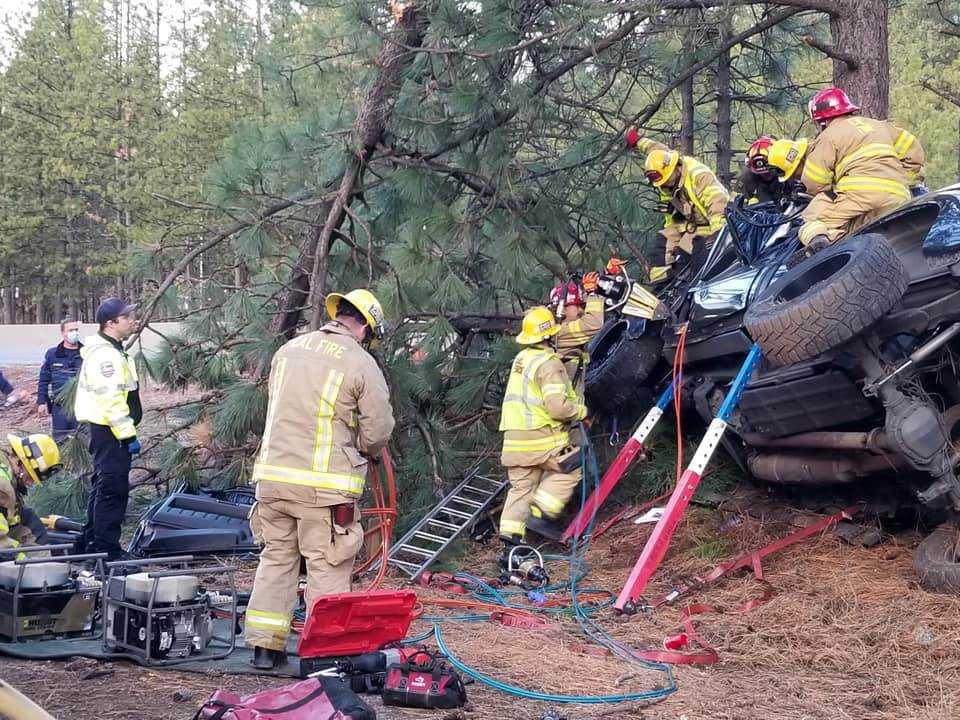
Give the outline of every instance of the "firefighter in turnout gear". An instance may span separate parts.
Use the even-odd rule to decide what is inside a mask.
[[[744,169],[737,180],[738,192],[747,198],[749,202],[774,202],[780,210],[786,210],[797,194],[804,189],[796,169],[802,158],[806,148],[806,141],[802,139],[803,148],[797,161],[792,164],[784,159],[787,150],[798,144],[788,140],[777,140],[768,136],[761,136],[751,146],[748,151]]]
[[[377,343],[384,333],[383,308],[371,292],[359,288],[344,295],[332,292],[325,301],[330,321],[317,331],[306,333],[284,344],[273,357],[269,379],[269,401],[261,448],[253,469],[257,501],[250,514],[251,529],[264,543],[245,620],[245,638],[254,649],[253,665],[261,670],[283,665],[297,591],[301,556],[305,559],[307,571],[306,607],[309,612],[317,596],[349,592],[354,561],[364,539],[358,503],[364,489],[368,462],[386,446],[395,424],[385,377],[367,348]]]
[[[695,263],[702,262],[719,232],[725,225],[724,211],[730,199],[729,193],[709,168],[692,157],[683,155],[652,139],[641,137],[635,129],[627,132],[627,145],[646,154],[645,168],[646,179],[660,192],[660,207],[664,214],[664,227],[659,233],[663,248],[662,255],[659,246],[655,247],[649,279],[655,283],[665,280],[682,256]]]
[[[590,272],[584,276],[581,284],[571,281],[555,286],[551,292],[550,304],[560,325],[555,342],[556,348],[567,368],[571,381],[579,394],[583,396],[583,380],[589,359],[586,346],[604,325],[604,307],[603,298],[596,294],[599,277],[598,272]]]
[[[74,412],[78,422],[87,424],[89,431],[89,449],[93,459],[94,472],[83,535],[76,548],[79,552],[107,552],[109,561],[122,558],[124,554],[120,545],[121,526],[125,516],[129,497],[129,476],[132,458],[141,451],[136,429],[142,417],[137,370],[133,359],[124,351],[123,342],[135,330],[134,307],[117,298],[109,298],[101,303],[95,316],[100,330],[96,335],[85,339],[81,352],[83,362],[78,375]]]
[[[573,387],[562,360],[551,341],[561,331],[550,308],[539,306],[527,311],[523,319],[521,332],[515,340],[524,347],[513,361],[505,393],[499,430],[504,433],[501,462],[507,470],[510,485],[500,520],[500,537],[506,545],[505,552],[524,541],[529,516],[549,523],[559,517],[580,479],[580,468],[565,473],[557,459],[570,449],[569,425],[586,418],[586,407]]]
[[[26,435],[11,433],[6,437],[9,450],[5,448],[0,452],[0,549],[8,549],[31,545],[46,544],[46,529],[37,515],[25,505],[25,496],[30,485],[39,484],[60,468],[60,455],[56,442],[47,434]]]
[[[801,216],[805,222],[798,233],[808,256],[898,207],[911,199],[910,185],[923,179],[923,150],[913,135],[887,122],[859,116],[859,109],[839,88],[829,88],[817,93],[809,102],[809,114],[821,132],[806,152],[801,177],[807,191],[813,198]]]

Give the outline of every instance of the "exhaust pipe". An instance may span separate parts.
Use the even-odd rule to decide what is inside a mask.
[[[748,470],[757,478],[765,481],[786,484],[809,485],[820,485],[850,483],[864,477],[884,472],[897,471],[908,467],[908,463],[899,456],[890,454],[876,455],[844,455],[829,457],[806,453],[787,453],[756,453],[747,458]]]
[[[747,444],[755,447],[776,448],[824,449],[833,450],[865,451],[873,453],[886,453],[893,449],[883,429],[877,428],[868,432],[808,432],[777,438],[771,438],[755,433],[744,433],[740,435]]]

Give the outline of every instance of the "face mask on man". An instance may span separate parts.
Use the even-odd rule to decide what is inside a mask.
[[[75,345],[79,343],[80,339],[80,330],[69,330],[66,335],[67,341],[71,344]]]

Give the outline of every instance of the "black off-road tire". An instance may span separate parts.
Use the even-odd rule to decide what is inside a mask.
[[[958,562],[958,526],[952,523],[942,524],[920,543],[914,554],[914,565],[922,586],[929,590],[960,592],[960,562]]]
[[[634,338],[628,337],[628,321],[619,319],[604,328],[593,342],[590,361],[585,377],[585,392],[588,409],[606,414],[618,414],[633,405],[642,395],[639,391],[643,383],[660,360],[663,344],[659,335],[644,335]]]
[[[901,261],[882,235],[866,234],[848,238],[814,255],[788,271],[760,296],[745,313],[744,324],[749,334],[760,346],[767,360],[775,367],[810,360],[851,339],[874,323],[898,303],[908,288],[908,275]]]

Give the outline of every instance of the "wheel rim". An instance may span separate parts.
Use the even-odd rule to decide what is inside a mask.
[[[817,285],[827,280],[845,267],[852,260],[852,255],[847,252],[836,254],[805,270],[801,275],[785,285],[778,292],[775,298],[776,303],[788,303],[799,297]]]

